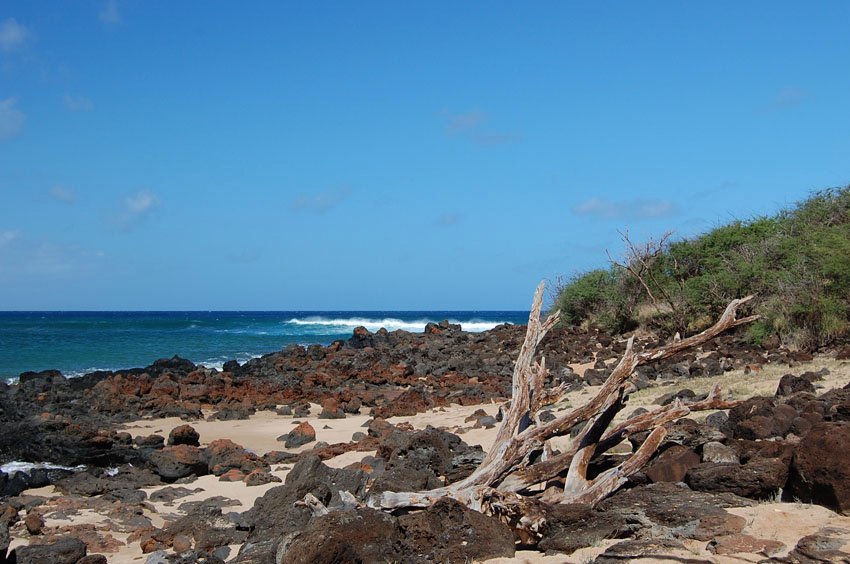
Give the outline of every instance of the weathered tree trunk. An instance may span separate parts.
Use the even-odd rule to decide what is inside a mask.
[[[540,501],[521,494],[566,472],[564,489],[555,496],[549,489],[541,499],[548,503],[585,503],[593,505],[613,493],[648,462],[662,443],[667,431],[663,425],[686,416],[693,411],[711,409],[727,409],[737,404],[721,400],[719,385],[715,387],[705,400],[686,404],[679,402],[636,416],[609,429],[614,417],[625,405],[631,377],[638,366],[670,357],[680,352],[707,342],[726,330],[756,320],[758,315],[736,319],[737,309],[753,296],[732,301],[715,325],[699,334],[676,340],[665,346],[638,353],[634,351],[634,338],[629,339],[623,356],[597,394],[584,404],[547,423],[541,423],[538,416],[541,409],[560,400],[566,389],[562,386],[549,390],[543,389],[548,375],[544,359],[534,360],[535,351],[547,333],[558,321],[559,313],[555,312],[544,321],[540,320],[544,284],[540,283],[535,294],[525,339],[521,347],[513,373],[512,397],[493,445],[478,468],[467,478],[445,487],[419,492],[384,492],[369,499],[368,506],[387,510],[414,507],[426,507],[445,497],[453,498],[478,511],[498,516],[528,534],[534,535],[545,519],[539,505]],[[632,434],[651,430],[650,435],[632,455],[618,466],[588,481],[587,470],[590,462]],[[586,424],[566,451],[550,457],[549,440],[567,434],[579,423]]]

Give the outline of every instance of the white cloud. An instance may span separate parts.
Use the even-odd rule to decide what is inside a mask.
[[[19,133],[23,127],[26,117],[24,113],[16,108],[17,98],[7,98],[0,101],[0,141],[10,139]]]
[[[446,112],[444,114],[446,121],[446,130],[449,135],[458,135],[472,131],[484,125],[487,121],[487,117],[483,112],[477,111],[470,111],[457,114],[453,114]]]
[[[13,18],[9,18],[0,22],[0,50],[8,52],[14,51],[21,48],[27,43],[31,36],[30,31],[24,26],[20,24]]]
[[[49,195],[53,198],[61,202],[66,203],[71,203],[75,202],[76,198],[76,194],[73,189],[61,185],[57,185],[52,187],[49,191]]]
[[[83,97],[74,97],[67,94],[63,97],[63,101],[67,109],[73,112],[86,111],[91,111],[94,107],[93,103],[89,98]]]
[[[13,241],[21,237],[18,231],[9,230],[5,230],[0,232],[0,248],[5,247]]]
[[[133,214],[143,214],[148,212],[159,203],[158,197],[152,192],[148,190],[142,190],[136,194],[128,197],[125,200],[125,204],[128,211]]]
[[[332,189],[309,195],[301,194],[293,201],[292,208],[293,211],[308,211],[317,214],[322,214],[334,208],[348,196],[350,192],[350,188],[345,187],[337,189]]]
[[[137,225],[152,213],[155,208],[159,206],[160,201],[157,195],[149,190],[142,190],[125,198],[123,205],[119,210],[112,215],[111,222],[113,226],[123,229],[129,229]]]
[[[0,273],[4,276],[28,276],[61,278],[84,274],[103,262],[105,255],[102,251],[93,252],[77,246],[63,243],[58,244],[46,239],[36,240],[26,237],[16,231],[0,231]]]
[[[798,105],[804,101],[808,94],[802,89],[791,87],[784,87],[777,91],[770,105],[770,107],[776,110],[781,110],[790,108]]]
[[[488,127],[489,116],[482,112],[475,110],[456,114],[446,111],[440,112],[445,121],[445,130],[447,135],[454,137],[463,137],[476,144],[484,146],[500,145],[520,141],[522,136],[515,133],[498,131]]]
[[[572,207],[573,214],[593,216],[604,219],[653,219],[667,216],[673,213],[676,208],[673,203],[663,200],[643,200],[615,201],[593,197]]]
[[[122,18],[118,8],[118,4],[117,0],[107,0],[107,2],[99,13],[99,19],[104,23],[112,25],[119,24],[122,20]]]

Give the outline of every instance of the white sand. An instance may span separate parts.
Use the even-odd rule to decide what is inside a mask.
[[[370,418],[368,414],[351,415],[339,420],[323,420],[313,415],[303,418],[280,416],[270,411],[261,411],[246,420],[189,422],[199,433],[203,445],[219,438],[227,438],[260,455],[273,450],[283,450],[283,443],[276,438],[288,432],[300,421],[308,421],[316,431],[318,441],[333,443],[350,441],[353,434],[365,430],[362,424]],[[850,547],[850,518],[840,516],[822,507],[798,504],[766,503],[753,508],[741,508],[728,510],[747,519],[746,535],[783,542],[787,551],[793,548],[799,538],[826,526],[845,529]],[[244,511],[253,506],[255,500],[277,484],[249,487],[241,482],[222,482],[213,476],[205,476],[185,485],[188,489],[203,488],[200,492],[176,500],[171,504],[149,502],[155,510],[144,512],[159,528],[169,518],[177,516],[179,504],[220,496],[240,501],[232,510]],[[792,369],[771,366],[749,376],[737,371],[722,376],[725,387],[736,395],[763,393],[772,395],[782,374],[829,367],[832,372],[821,385],[826,389],[844,386],[850,379],[850,363],[840,363],[827,359],[818,359],[813,363]],[[459,433],[466,443],[489,449],[495,437],[496,429],[474,429],[463,420],[479,408],[491,416],[497,413],[499,404],[491,403],[479,406],[451,406],[408,417],[391,418],[390,422],[397,424],[405,422],[418,429],[431,425]],[[571,555],[546,556],[536,552],[519,551],[514,559],[496,559],[489,562],[532,562],[536,563],[587,562],[617,541],[603,540],[596,546],[582,549]],[[691,379],[635,393],[624,412],[629,413],[639,405],[650,407],[655,398],[666,392],[688,387],[699,393],[707,390],[716,379]],[[755,562],[765,557],[756,555],[715,556],[705,551],[705,542],[687,541],[687,550],[673,556],[681,558],[701,558],[716,562]],[[135,437],[155,433],[167,437],[171,429],[186,422],[176,418],[137,421],[123,427]],[[47,527],[89,523],[106,528],[105,518],[90,511],[82,510],[66,520],[47,519]],[[145,562],[138,543],[133,542],[108,555],[110,563],[136,563]],[[331,467],[345,467],[375,452],[349,452],[325,462]],[[569,395],[563,405],[579,405],[591,397],[599,388],[585,388]],[[12,548],[26,543],[28,538],[21,522],[13,528]],[[272,473],[284,480],[291,465],[273,465]],[[50,487],[25,493],[56,498],[55,491]],[[299,452],[313,448],[312,442],[292,451]],[[111,533],[117,539],[125,542],[127,534]],[[149,495],[162,487],[146,488]],[[317,414],[321,409],[314,405],[311,412]]]

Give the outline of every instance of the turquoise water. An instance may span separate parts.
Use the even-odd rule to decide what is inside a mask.
[[[196,363],[219,368],[225,361],[234,359],[240,362],[281,349],[290,344],[327,344],[337,339],[348,339],[356,326],[363,325],[373,332],[383,327],[389,330],[401,329],[420,333],[427,322],[448,319],[469,331],[483,331],[502,323],[526,323],[528,312],[509,311],[355,312],[294,312],[0,312],[0,378],[13,378],[28,370],[58,369],[70,377],[97,370],[114,370],[148,365],[157,359],[179,355]]]

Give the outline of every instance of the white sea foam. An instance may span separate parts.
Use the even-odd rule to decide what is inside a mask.
[[[399,329],[412,332],[422,332],[427,324],[435,320],[424,319],[409,321],[405,321],[393,318],[373,319],[355,317],[338,319],[321,317],[308,317],[303,319],[295,318],[291,319],[286,323],[308,327],[337,328],[341,330],[362,326],[373,332],[379,329],[384,328],[390,331]],[[474,319],[467,321],[448,320],[452,323],[461,325],[463,330],[471,332],[483,332],[505,323],[501,321],[483,321]]]
[[[17,461],[13,461],[2,465],[0,465],[0,471],[7,473],[5,474],[13,475],[19,472],[28,474],[35,469],[59,469],[73,471],[85,470],[85,466],[81,465],[76,467],[70,467],[45,463],[33,463]]]
[[[119,368],[101,368],[93,367],[80,370],[62,371],[63,376],[67,378],[74,378],[83,376],[90,373],[103,371],[108,372],[114,372],[122,369]]]
[[[241,364],[243,364],[249,360],[263,356],[259,354],[244,353],[240,353],[233,357],[218,357],[211,359],[201,361],[197,364],[206,368],[222,371],[224,364],[230,360],[235,360]]]

